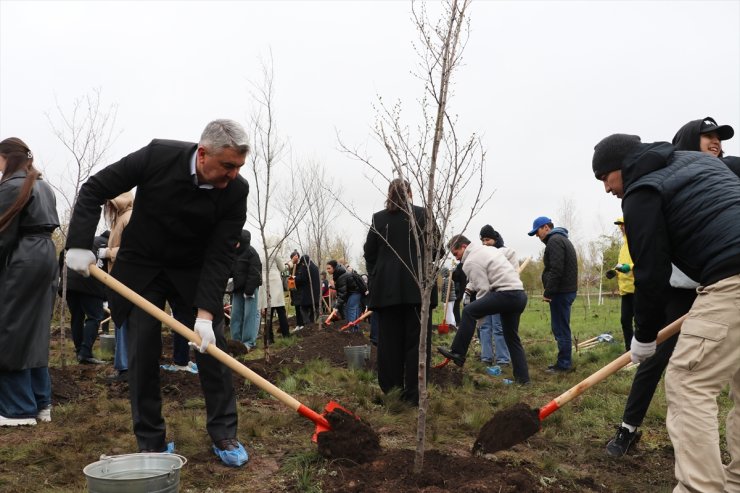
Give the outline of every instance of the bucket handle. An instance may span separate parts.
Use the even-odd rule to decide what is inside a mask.
[[[99,460],[101,461],[105,461],[108,463],[114,459],[122,457],[125,457],[136,454],[124,454],[109,456],[105,454],[101,454]],[[184,467],[188,462],[187,458],[183,455],[172,453],[167,453],[168,456],[172,456],[176,457],[180,460],[181,464],[180,463],[180,468]],[[172,467],[173,471],[175,470],[174,464]]]

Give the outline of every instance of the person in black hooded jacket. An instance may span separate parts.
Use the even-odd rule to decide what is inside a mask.
[[[261,273],[262,265],[258,253],[251,245],[251,232],[242,229],[241,237],[237,247],[237,256],[232,270],[233,280],[232,309],[230,327],[232,339],[242,342],[249,349],[256,347],[260,316],[257,303],[259,287],[262,283]]]
[[[360,317],[360,305],[361,299],[364,293],[360,286],[355,273],[349,271],[341,264],[334,260],[330,260],[326,266],[327,273],[333,276],[334,284],[336,292],[336,299],[329,319],[339,319],[340,312],[347,321],[351,322]]]
[[[740,177],[740,157],[732,156],[725,156],[722,147],[722,141],[731,139],[734,135],[734,131],[732,127],[728,125],[718,125],[712,117],[706,117],[703,119],[690,121],[680,128],[673,138],[672,143],[679,150],[703,152],[717,157],[724,162],[730,170]]]
[[[621,199],[630,250],[635,266],[635,332],[631,348],[631,361],[641,364],[656,353],[656,333],[665,323],[665,306],[673,264],[700,283],[696,298],[683,324],[675,349],[668,365],[665,381],[668,416],[666,423],[675,453],[675,473],[679,484],[674,491],[694,491],[711,492],[740,491],[740,319],[737,315],[740,301],[740,179],[719,159],[700,152],[680,151],[666,142],[643,144],[638,136],[615,133],[596,144],[592,164],[595,177],[604,183],[605,191]],[[734,406],[728,413],[726,430],[727,448],[731,460],[726,467],[722,464],[719,441],[717,397],[728,384]]]

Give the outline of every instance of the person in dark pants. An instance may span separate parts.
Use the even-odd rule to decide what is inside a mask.
[[[668,364],[678,339],[677,334],[657,346],[655,355],[640,365],[636,372],[624,411],[622,424],[618,426],[616,436],[609,441],[606,447],[607,454],[613,457],[620,457],[626,454],[632,445],[640,440],[641,434],[638,428],[642,423],[661,377]],[[739,159],[731,156],[725,157],[720,143],[733,137],[735,131],[728,125],[719,126],[710,116],[704,119],[688,122],[674,135],[673,142],[678,150],[693,151],[700,151],[711,156],[720,158],[730,170],[740,177],[740,166],[735,165]],[[670,280],[671,287],[666,304],[666,323],[670,323],[688,312],[697,296],[696,291],[698,284],[674,266]]]
[[[417,271],[417,238],[422,239],[426,223],[425,209],[411,204],[412,195],[408,181],[395,179],[390,182],[385,208],[374,214],[364,247],[364,256],[368,270],[369,294],[368,306],[378,318],[378,342],[377,346],[378,382],[382,392],[387,393],[394,389],[400,389],[402,400],[417,407],[419,400],[418,366],[419,362],[419,339],[423,332],[429,348],[431,343],[431,315],[425,328],[421,328],[421,292],[416,281]],[[431,292],[430,309],[436,307],[438,294],[435,286]],[[427,351],[426,363],[427,373],[431,362],[431,351]],[[410,214],[414,215],[417,231],[411,229]],[[425,245],[419,245],[420,251],[425,252]]]
[[[578,276],[578,270],[576,252],[568,237],[567,229],[560,227],[556,228],[548,217],[542,216],[534,220],[532,229],[528,232],[529,236],[536,236],[546,245],[543,257],[544,269],[542,275],[542,280],[544,288],[543,299],[550,305],[551,327],[558,346],[558,354],[556,363],[548,366],[546,372],[551,373],[559,373],[572,371],[572,343],[570,323],[571,307],[576,297]]]
[[[453,279],[456,297],[453,306],[453,315],[455,319],[455,327],[459,326],[461,317],[461,310],[460,306],[463,300],[465,292],[465,287],[467,284],[467,279],[463,271],[461,263],[458,263],[451,275],[452,281]]]
[[[206,428],[213,443],[213,451],[225,465],[240,466],[248,461],[247,452],[237,438],[237,412],[231,370],[206,353],[209,344],[216,344],[222,351],[227,349],[223,329],[223,296],[246,215],[248,184],[239,174],[249,151],[246,133],[240,124],[230,120],[216,120],[207,125],[198,143],[154,139],[150,144],[91,176],[81,188],[71,219],[67,241],[67,266],[84,275],[89,275],[89,265],[96,260],[90,249],[103,202],[137,186],[132,217],[124,233],[111,275],[162,310],[167,303],[188,322],[202,341],[196,356],[207,412]],[[128,376],[134,431],[140,451],[159,452],[167,450],[165,423],[161,413],[159,358],[161,351],[161,323],[123,297],[111,293],[114,323],[127,323],[128,349]]]
[[[452,253],[462,264],[468,280],[466,291],[476,294],[476,300],[469,303],[463,308],[460,325],[450,348],[439,347],[438,351],[459,366],[463,366],[470,343],[475,329],[476,321],[488,315],[500,314],[504,333],[504,339],[509,350],[515,382],[526,385],[530,381],[525,353],[518,334],[519,322],[527,303],[527,297],[518,273],[501,250],[477,244],[472,244],[464,235],[459,235],[450,240],[449,246]]]
[[[304,254],[298,258],[295,274],[295,282],[299,294],[296,303],[296,310],[300,311],[303,324],[311,324],[315,322],[319,311],[319,305],[321,301],[321,283],[318,266],[310,259],[308,254]]]
[[[630,351],[630,346],[633,335],[634,303],[634,277],[633,273],[634,265],[630,256],[623,218],[620,217],[613,223],[619,227],[623,237],[623,242],[618,255],[618,264],[613,268],[617,278],[621,304],[620,322],[623,333],[623,337],[626,351]]]
[[[93,357],[93,346],[97,338],[100,324],[106,317],[104,312],[105,292],[104,286],[96,280],[91,278],[86,278],[73,270],[68,270],[67,275],[66,302],[70,311],[70,322],[72,337],[75,348],[77,361],[82,364],[104,364],[105,362]],[[101,236],[95,236],[92,251],[97,252],[107,244],[107,239]],[[63,272],[64,252],[59,256],[60,272]],[[60,279],[60,295],[63,286]],[[97,261],[102,264],[102,259]]]

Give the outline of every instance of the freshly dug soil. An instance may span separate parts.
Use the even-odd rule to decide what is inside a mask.
[[[492,453],[509,448],[514,445],[522,442],[536,433],[540,430],[539,410],[531,408],[525,404],[520,403],[497,412],[481,429],[472,449],[473,453]]]
[[[502,493],[537,492],[550,491],[521,465],[513,465],[506,461],[489,461],[483,458],[454,456],[430,449],[425,454],[422,472],[418,476],[414,472],[414,450],[397,449],[383,451],[374,461],[352,467],[342,467],[339,474],[325,476],[322,482],[322,491],[326,493],[357,493],[361,492],[386,493],[416,492],[433,493],[447,492],[464,493],[480,493],[489,492]]]
[[[333,429],[317,434],[318,452],[324,457],[331,460],[338,460],[352,464],[362,464],[373,460],[381,450],[379,435],[363,420],[338,408],[325,415]]]

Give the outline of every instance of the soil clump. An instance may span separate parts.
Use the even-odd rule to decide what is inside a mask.
[[[317,435],[318,452],[324,457],[331,460],[338,460],[352,464],[362,464],[373,460],[381,450],[379,436],[364,420],[337,407],[331,412],[324,415],[331,426],[331,430],[322,432]]]
[[[481,429],[472,449],[473,453],[494,453],[498,451],[507,449],[514,445],[522,442],[539,431],[540,427],[539,410],[531,408],[522,402],[497,412]]]

